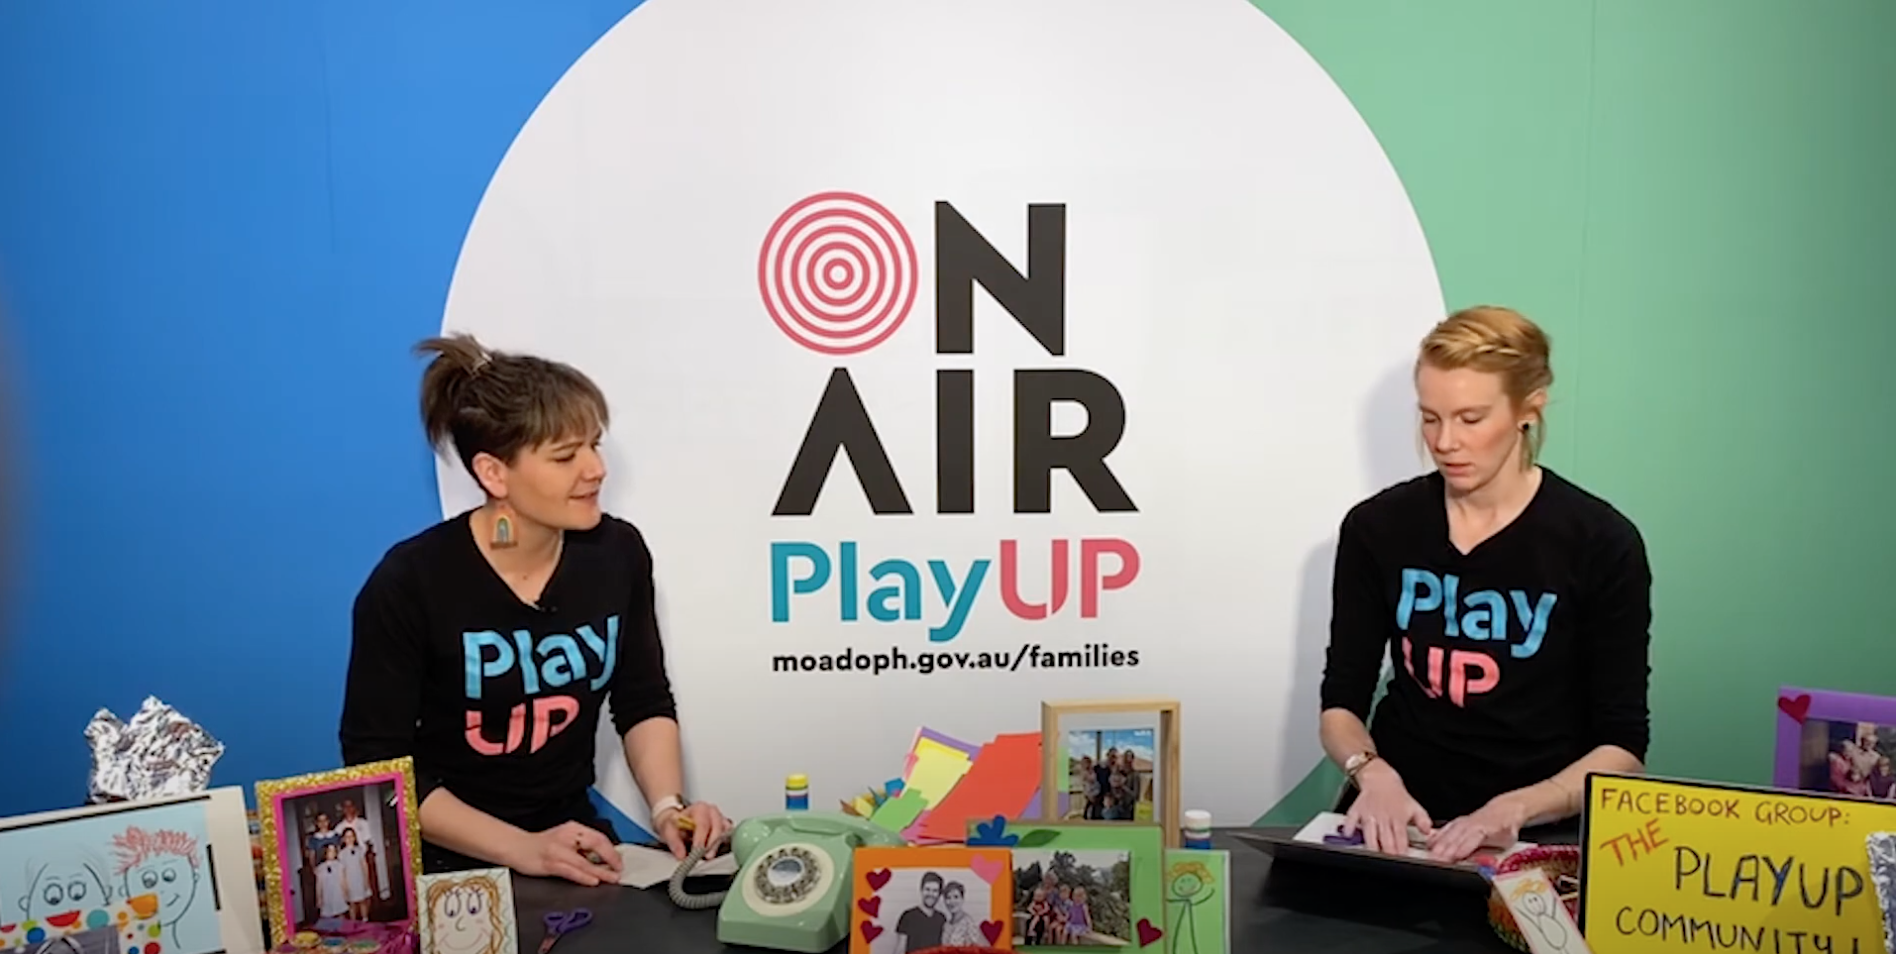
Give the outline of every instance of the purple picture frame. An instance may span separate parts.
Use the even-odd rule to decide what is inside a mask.
[[[1780,789],[1831,793],[1830,788],[1812,786],[1806,775],[1806,739],[1812,723],[1872,723],[1896,732],[1896,697],[1890,697],[1789,686],[1780,687],[1777,703],[1778,712],[1773,785]]]

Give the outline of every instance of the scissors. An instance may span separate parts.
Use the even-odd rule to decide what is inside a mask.
[[[589,909],[581,907],[570,911],[556,911],[548,913],[543,919],[548,933],[539,948],[539,954],[547,954],[561,936],[585,927],[592,921],[592,914]]]

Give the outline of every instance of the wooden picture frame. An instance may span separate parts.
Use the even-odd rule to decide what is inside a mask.
[[[1161,829],[1165,847],[1180,848],[1180,704],[1176,699],[1130,698],[1074,701],[1051,701],[1042,703],[1041,819],[1049,824],[1121,827],[1155,826]],[[1134,804],[1125,818],[1124,792],[1115,770],[1105,767],[1106,760],[1123,765],[1126,746],[1131,748]],[[1091,785],[1082,780],[1089,771],[1094,776]]]
[[[169,954],[252,954],[265,948],[252,871],[243,789],[226,787],[191,794],[109,803],[0,819],[0,857],[7,861],[0,879],[0,950],[35,949],[66,939],[87,951],[104,944],[127,954],[151,947]]]
[[[421,867],[421,840],[412,760],[407,757],[277,780],[259,781],[256,788],[266,880],[266,905],[274,946],[288,943],[301,931],[322,936],[360,933],[364,925],[381,925],[392,931],[409,931],[421,913],[416,887]],[[344,854],[348,847],[363,849],[359,854]]]
[[[1014,892],[1010,851],[1000,847],[914,846],[910,847],[861,847],[853,851],[851,867],[852,889],[848,951],[852,954],[892,954],[899,950],[914,952],[940,947],[989,947],[1012,950],[1011,933],[1008,929]],[[906,946],[898,945],[898,936],[905,938]]]

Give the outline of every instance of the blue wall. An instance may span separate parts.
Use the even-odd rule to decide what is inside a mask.
[[[440,518],[430,458],[417,422],[415,340],[436,332],[458,248],[486,182],[520,126],[561,73],[638,0],[264,3],[0,2],[0,311],[9,312],[22,445],[8,454],[24,512],[10,532],[23,559],[0,678],[0,757],[16,769],[0,792],[0,815],[82,802],[89,762],[83,727],[100,706],[129,717],[148,692],[203,720],[230,748],[213,780],[222,785],[300,773],[333,764],[352,595],[386,546]]]

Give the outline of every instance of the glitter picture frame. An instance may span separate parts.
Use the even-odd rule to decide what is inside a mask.
[[[421,913],[415,888],[421,867],[421,839],[412,760],[406,757],[282,779],[257,782],[256,791],[266,883],[266,905],[273,946],[289,943],[300,931],[324,936],[356,934],[369,924],[411,931]],[[347,847],[372,849],[352,855],[344,853]],[[354,878],[344,875],[359,860]],[[369,897],[358,899],[358,885]],[[336,902],[338,890],[345,900]]]

